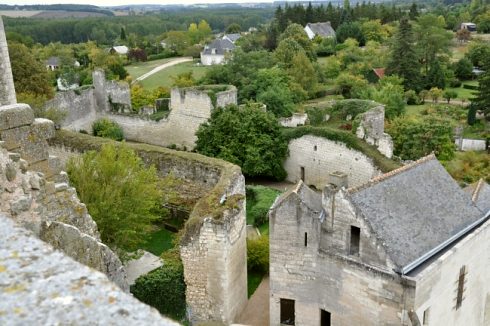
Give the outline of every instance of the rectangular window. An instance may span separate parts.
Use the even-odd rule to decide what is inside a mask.
[[[308,241],[307,235],[308,237],[307,232],[305,232],[304,235],[304,246],[307,247]]]
[[[295,302],[294,300],[286,299],[280,299],[280,323],[283,325],[295,325]]]
[[[305,168],[303,167],[301,167],[300,171],[301,179],[304,183],[305,180]]]
[[[462,266],[460,270],[458,281],[457,295],[456,300],[456,309],[460,308],[462,304],[462,302],[464,298],[465,282],[466,282],[465,277],[467,273],[467,271],[466,266]]]
[[[321,312],[321,321],[320,326],[331,326],[331,313],[322,309]]]
[[[424,311],[423,316],[423,325],[428,325],[429,323],[429,308],[428,308]]]
[[[360,228],[359,228],[355,226],[351,226],[350,235],[350,241],[349,254],[352,255],[359,255],[360,245]]]

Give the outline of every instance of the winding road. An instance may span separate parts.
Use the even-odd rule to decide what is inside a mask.
[[[180,58],[172,59],[171,60],[161,65],[142,75],[134,80],[133,83],[139,81],[141,81],[158,72],[169,67],[182,63],[187,62],[192,62],[194,58],[190,57],[184,57]]]

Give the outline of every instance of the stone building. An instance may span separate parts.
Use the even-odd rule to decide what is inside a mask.
[[[285,193],[277,199],[270,211],[270,325],[490,325],[490,211],[484,210],[482,205],[476,205],[448,174],[434,156],[428,156],[416,162],[375,178],[357,187],[348,188],[348,181],[345,174],[334,174],[322,193],[315,192],[300,181],[295,188]]]

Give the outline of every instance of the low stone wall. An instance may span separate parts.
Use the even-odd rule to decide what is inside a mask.
[[[483,151],[487,149],[487,143],[485,140],[477,139],[469,139],[459,138],[461,139],[456,139],[455,142],[457,149],[461,151]]]
[[[287,180],[294,183],[298,182],[302,178],[307,185],[312,185],[321,190],[329,181],[329,174],[338,171],[348,174],[348,187],[359,185],[382,173],[376,166],[372,159],[360,152],[349,148],[341,142],[335,142],[321,137],[309,135],[306,135],[299,138],[291,140],[288,145],[289,151],[289,155],[284,164],[284,167],[288,175]]]
[[[376,146],[379,152],[388,158],[392,158],[393,154],[393,142],[391,136],[384,132],[384,121],[385,117],[384,106],[378,106],[362,114],[358,118],[360,122],[356,132],[357,137],[365,140],[368,144]]]
[[[280,118],[279,120],[279,124],[284,127],[294,127],[301,126],[305,125],[308,119],[308,115],[304,113],[292,113],[294,114],[290,117],[286,118]]]
[[[245,210],[245,183],[239,167],[224,161],[203,156],[198,154],[172,150],[150,145],[129,143],[128,146],[135,150],[145,163],[155,165],[160,176],[164,176],[170,173],[179,178],[186,179],[209,189],[204,197],[200,198],[191,213],[182,233],[180,245],[180,252],[184,267],[184,275],[187,288],[186,296],[190,321],[194,322],[203,321],[215,321],[230,325],[239,315],[247,302],[247,280]],[[57,152],[65,152],[68,157],[75,152],[97,149],[111,140],[60,130],[50,142]]]

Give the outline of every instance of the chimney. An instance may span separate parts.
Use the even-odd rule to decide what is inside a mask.
[[[335,171],[335,172],[330,173],[328,177],[328,184],[330,184],[340,189],[341,187],[348,188],[348,178],[347,174],[344,173],[339,171]]]
[[[15,104],[17,103],[12,73],[5,32],[2,19],[0,14],[0,106],[7,105]]]

